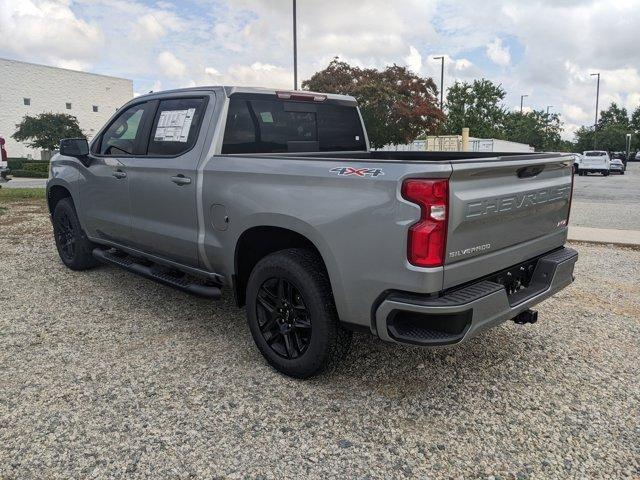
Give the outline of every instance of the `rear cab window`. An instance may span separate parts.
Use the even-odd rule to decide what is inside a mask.
[[[274,95],[235,94],[231,96],[227,116],[221,154],[315,152],[340,151],[356,151],[367,150],[360,117],[356,107],[329,100],[321,102],[286,100],[279,99]]]

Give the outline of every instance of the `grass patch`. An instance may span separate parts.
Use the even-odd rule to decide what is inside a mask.
[[[45,188],[0,188],[0,202],[7,200],[41,199],[45,200],[46,196],[46,192]]]

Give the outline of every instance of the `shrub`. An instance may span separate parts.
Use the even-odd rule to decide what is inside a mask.
[[[11,175],[15,177],[36,178],[47,178],[48,176],[48,171],[43,173],[43,172],[27,170],[23,169],[18,169],[20,170],[13,170],[11,171]]]
[[[28,171],[48,174],[49,164],[48,162],[41,162],[37,163],[33,162],[33,163],[29,162],[31,163],[26,163],[23,165],[23,169]]]
[[[11,157],[7,159],[8,168],[12,170],[19,170],[24,169],[24,165],[31,163],[40,164],[44,164],[48,165],[49,163],[48,161],[36,160],[32,160],[25,158],[15,158],[17,157],[11,158]]]

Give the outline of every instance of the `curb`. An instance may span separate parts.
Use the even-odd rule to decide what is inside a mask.
[[[570,226],[568,233],[568,241],[582,242],[602,244],[610,244],[624,246],[631,246],[640,247],[640,231],[634,230],[607,229],[571,226]]]

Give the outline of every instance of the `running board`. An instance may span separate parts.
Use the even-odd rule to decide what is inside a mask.
[[[161,270],[154,264],[148,266],[138,262],[136,258],[128,255],[119,255],[108,249],[98,248],[94,249],[92,253],[95,258],[102,262],[117,266],[147,278],[202,298],[217,299],[221,298],[221,289],[217,286],[207,285],[191,281],[185,276],[181,277],[177,277]]]

